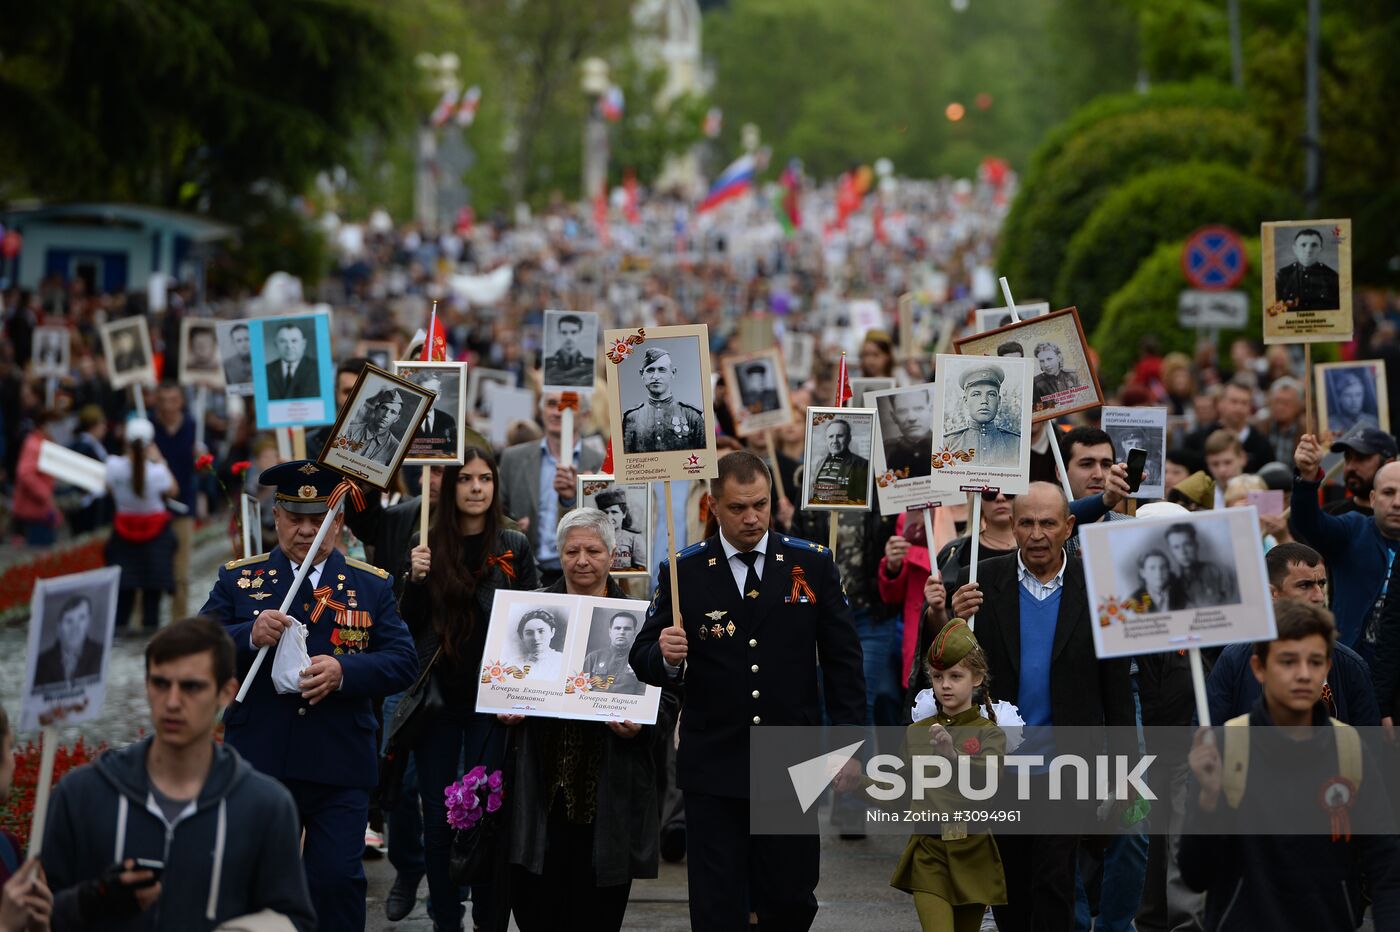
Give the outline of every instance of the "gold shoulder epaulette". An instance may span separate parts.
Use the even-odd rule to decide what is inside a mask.
[[[229,561],[224,565],[224,569],[230,570],[265,561],[269,558],[270,553],[263,553],[236,560]]]
[[[383,579],[387,579],[389,575],[387,570],[359,560],[347,557],[346,562],[349,566],[374,573]]]

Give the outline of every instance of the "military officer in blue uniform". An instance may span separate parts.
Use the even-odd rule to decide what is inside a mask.
[[[418,660],[410,633],[398,614],[391,583],[385,570],[344,557],[335,547],[343,519],[337,516],[287,614],[278,611],[327,511],[327,499],[341,477],[318,464],[303,460],[278,465],[262,473],[261,484],[276,486],[274,514],[279,545],[270,552],[225,564],[200,614],[223,622],[238,648],[239,677],[245,676],[259,647],[275,645],[291,625],[300,621],[309,628],[306,646],[311,662],[301,679],[302,693],[278,694],[271,679],[272,657],[266,657],[242,704],[230,709],[225,719],[225,740],[259,770],[282,781],[294,795],[305,832],[303,862],[320,929],[363,930],[366,918],[366,883],[362,862],[370,792],[377,781],[374,700],[406,689],[418,675]]]
[[[690,918],[697,932],[746,930],[749,910],[757,913],[761,929],[806,930],[815,917],[820,844],[817,834],[749,836],[750,782],[749,728],[761,725],[820,725],[819,691],[832,725],[860,726],[867,717],[861,647],[831,552],[825,547],[770,531],[771,479],[765,463],[750,452],[737,450],[720,459],[710,509],[719,522],[719,533],[677,555],[682,626],[673,626],[669,573],[664,569],[646,621],[630,652],[630,665],[644,683],[685,686],[676,763],[686,809]],[[815,656],[819,658],[823,687],[819,690]]]

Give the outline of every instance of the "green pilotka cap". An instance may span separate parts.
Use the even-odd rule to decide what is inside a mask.
[[[934,670],[943,671],[956,665],[979,645],[972,630],[966,621],[958,617],[946,623],[935,637],[930,652],[930,664]]]

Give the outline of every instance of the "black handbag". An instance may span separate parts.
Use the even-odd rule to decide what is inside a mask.
[[[500,822],[507,810],[504,806],[493,813],[484,813],[482,818],[470,829],[454,831],[449,862],[449,873],[453,883],[462,886],[492,882],[502,848]],[[494,720],[488,730],[481,749],[477,756],[478,761],[484,755],[497,726]]]
[[[408,755],[421,737],[428,722],[445,708],[445,701],[434,670],[443,650],[439,647],[419,677],[400,700],[385,730],[384,750],[379,759],[378,804],[381,810],[387,812],[396,807],[400,797],[402,780],[407,764]]]

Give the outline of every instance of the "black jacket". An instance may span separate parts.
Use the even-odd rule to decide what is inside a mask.
[[[742,599],[717,534],[680,552],[677,558],[680,610],[687,637],[688,657],[676,682],[668,674],[658,643],[661,630],[672,623],[671,586],[665,560],[646,621],[634,642],[629,660],[640,680],[655,685],[685,685],[677,761],[678,784],[681,789],[734,798],[749,798],[749,728],[760,725],[821,725],[817,671],[821,669],[826,710],[833,725],[864,725],[866,700],[861,644],[829,548],[770,530],[758,598]]]
[[[1100,661],[1095,653],[1084,571],[1078,558],[1066,557],[1062,595],[1053,643],[1050,683],[1052,725],[1062,726],[1135,726],[1136,719],[1127,658]],[[979,582],[985,599],[975,618],[975,634],[988,660],[992,698],[1018,704],[1021,656],[1019,584],[1017,555],[1013,554],[979,562]],[[960,572],[957,584],[948,588],[950,614],[952,594],[968,581],[968,570]]]

